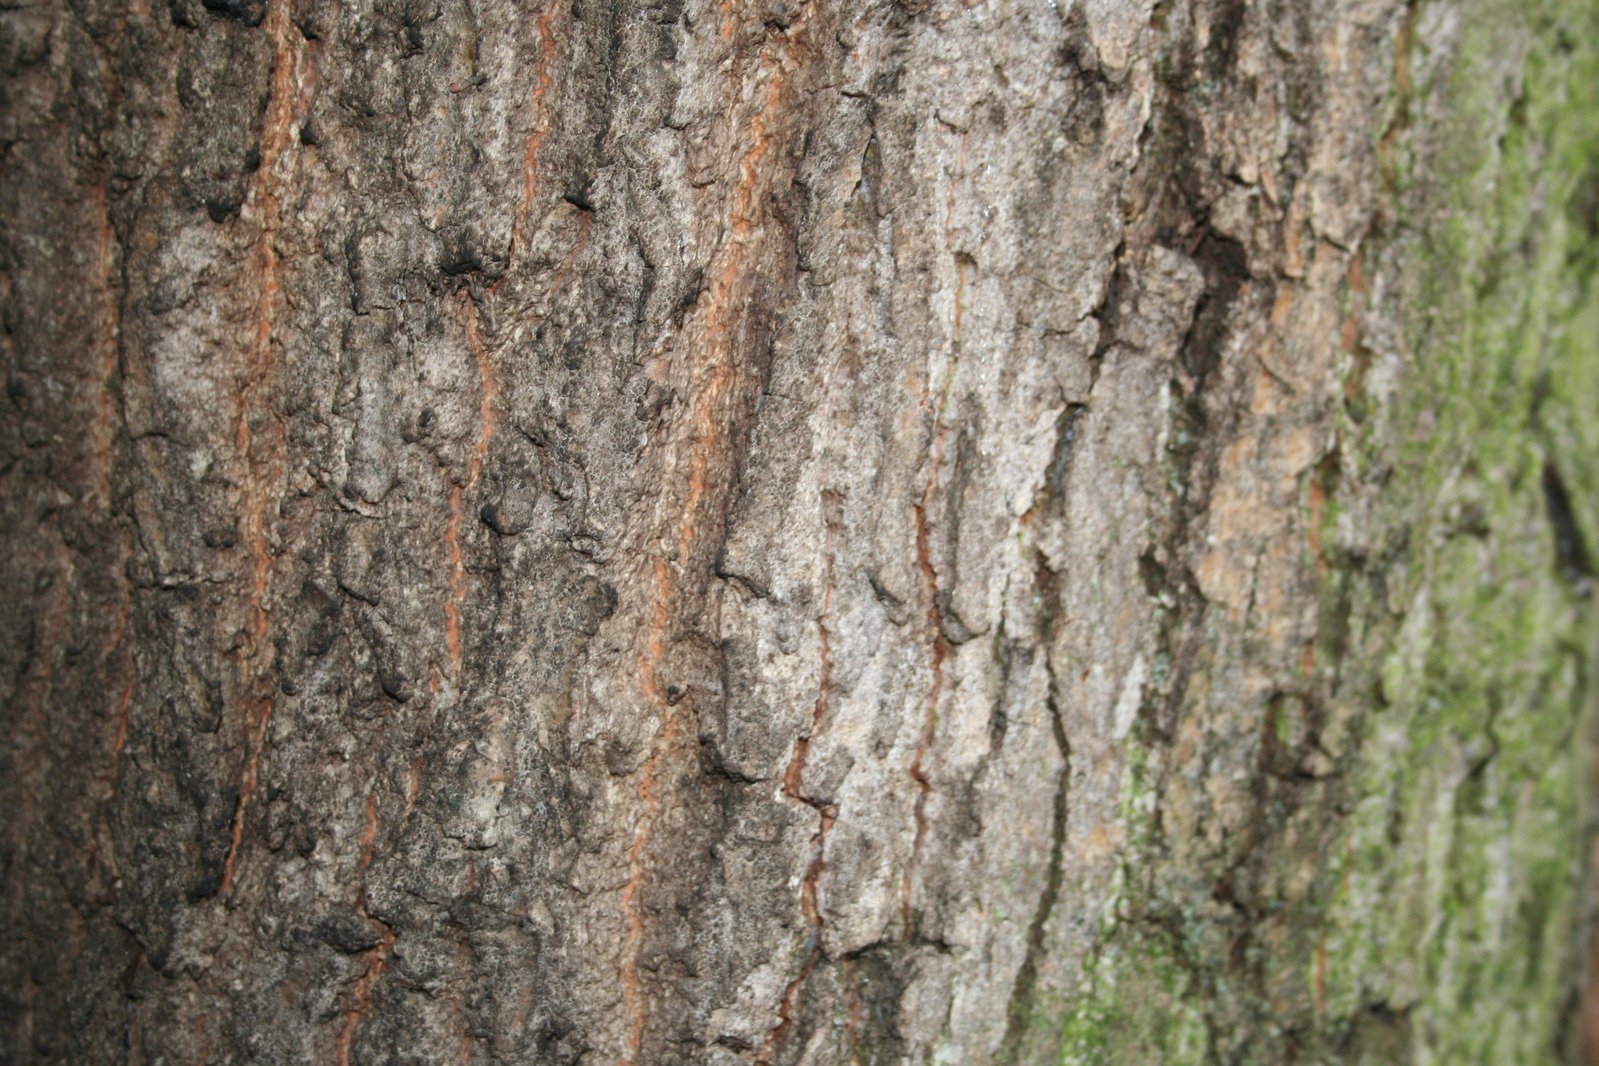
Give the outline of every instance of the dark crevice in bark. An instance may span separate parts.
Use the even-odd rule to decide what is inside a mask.
[[[923,761],[933,742],[939,703],[944,687],[944,664],[953,646],[947,635],[951,620],[946,618],[947,590],[940,589],[940,577],[931,551],[928,514],[945,460],[946,418],[961,358],[966,276],[968,269],[975,265],[970,256],[955,246],[954,215],[958,185],[965,178],[967,132],[961,131],[956,171],[948,180],[944,217],[944,251],[952,257],[956,272],[952,319],[949,324],[950,354],[941,390],[934,401],[930,371],[921,402],[932,406],[932,444],[926,483],[914,508],[916,562],[928,601],[927,619],[930,630],[930,679],[923,724],[908,772],[918,789],[914,807],[914,834],[911,853],[902,879],[901,913],[904,935],[908,943],[922,940],[912,913],[912,888],[927,834],[926,805],[932,791],[932,782]],[[946,509],[953,510],[953,501],[946,501]]]
[[[819,821],[812,837],[812,853],[801,883],[801,909],[808,928],[801,968],[785,988],[779,1002],[779,1024],[772,1031],[756,1062],[773,1063],[796,1022],[795,1009],[800,993],[822,955],[823,914],[819,894],[820,879],[825,869],[827,835],[837,818],[837,808],[804,794],[804,775],[811,739],[826,719],[832,696],[831,634],[828,625],[834,595],[833,578],[834,544],[838,531],[841,496],[829,489],[822,493],[823,524],[826,532],[822,600],[816,621],[819,652],[819,684],[811,721],[803,735],[796,740],[791,760],[784,774],[783,791],[787,797],[814,810]]]
[[[1045,480],[1045,487],[1050,499],[1063,500],[1067,478],[1070,472],[1079,426],[1088,409],[1086,404],[1068,403],[1057,417],[1055,425],[1055,443]]]
[[[1023,1042],[1033,1021],[1039,967],[1048,950],[1048,925],[1060,897],[1064,878],[1063,864],[1069,811],[1072,749],[1066,730],[1059,687],[1052,657],[1056,616],[1059,606],[1058,576],[1049,569],[1042,553],[1035,550],[1035,578],[1042,603],[1039,636],[1048,685],[1045,701],[1052,738],[1061,761],[1052,810],[1050,855],[1045,883],[1028,927],[1024,959],[1012,987],[1006,1011],[1006,1028],[997,1058],[1000,1063],[1020,1063],[1023,1052]]]
[[[1570,585],[1585,595],[1591,590],[1594,572],[1586,540],[1572,505],[1570,494],[1556,464],[1550,460],[1543,465],[1542,486],[1547,515],[1553,532],[1557,564],[1561,574]]]

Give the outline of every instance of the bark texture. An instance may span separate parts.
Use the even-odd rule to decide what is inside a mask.
[[[1592,536],[1599,528],[1599,6],[1589,0],[720,0],[54,0],[1,10],[0,475],[3,479],[0,1058],[75,1062],[990,1063],[1572,1062],[1591,898]]]

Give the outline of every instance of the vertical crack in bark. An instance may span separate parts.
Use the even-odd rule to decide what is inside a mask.
[[[948,653],[948,644],[943,634],[943,620],[938,601],[938,576],[931,561],[926,516],[927,494],[922,499],[915,507],[917,561],[929,600],[928,621],[932,634],[931,659],[931,679],[922,728],[909,770],[918,792],[914,808],[914,832],[912,852],[901,884],[901,915],[907,938],[911,936],[911,894],[913,877],[923,848],[926,831],[925,803],[933,790],[922,761],[933,742],[936,725],[937,705],[943,690],[943,665]],[[941,451],[941,429],[934,457]],[[930,481],[926,491],[930,494],[933,486]]]
[[[632,1066],[639,1061],[649,1011],[639,986],[639,965],[646,924],[638,896],[646,874],[646,852],[662,803],[659,782],[683,736],[677,694],[668,691],[660,676],[677,601],[694,591],[677,580],[714,565],[702,545],[702,532],[724,487],[711,481],[724,480],[731,467],[735,390],[740,381],[735,348],[747,311],[742,305],[751,287],[751,269],[745,265],[759,237],[756,227],[773,175],[761,165],[774,148],[771,128],[782,104],[788,76],[783,59],[793,60],[810,7],[806,6],[790,28],[785,52],[763,47],[759,68],[768,78],[763,108],[748,125],[748,148],[739,160],[736,182],[728,198],[729,227],[721,249],[722,262],[703,300],[705,330],[688,367],[692,384],[686,492],[672,553],[657,556],[653,564],[655,595],[639,670],[641,687],[649,702],[661,709],[661,730],[640,772],[637,797],[641,809],[628,855],[628,876],[619,899],[625,927],[621,974],[625,1009],[629,1020],[628,1042],[622,1061]],[[681,574],[673,574],[673,557]]]
[[[275,245],[281,226],[282,162],[290,146],[294,104],[297,98],[299,54],[288,0],[271,4],[266,25],[275,53],[269,100],[261,138],[259,181],[253,190],[260,217],[256,246],[260,277],[249,381],[241,392],[237,413],[236,447],[245,464],[243,537],[252,561],[249,605],[252,613],[252,643],[248,653],[255,667],[243,670],[246,694],[271,682],[259,663],[271,621],[266,601],[270,584],[273,555],[266,528],[267,491],[281,479],[282,425],[270,445],[254,440],[250,426],[251,416],[265,408],[271,424],[276,422],[270,387],[275,361],[273,355],[274,320],[281,287],[281,266]],[[224,861],[221,888],[222,896],[231,898],[245,822],[258,779],[259,763],[275,701],[269,689],[256,702],[229,849]],[[258,444],[267,453],[258,457]]]
[[[947,410],[961,353],[961,335],[967,256],[955,250],[953,219],[957,184],[964,178],[968,133],[962,130],[956,171],[947,190],[944,232],[946,251],[953,256],[956,267],[956,287],[953,311],[951,352],[948,369],[934,416],[934,431],[929,474],[920,499],[914,508],[917,562],[928,598],[928,619],[931,630],[931,680],[922,730],[908,771],[918,790],[914,808],[914,832],[912,852],[901,884],[901,916],[907,938],[912,935],[911,916],[912,882],[920,859],[926,833],[926,803],[933,789],[923,763],[935,735],[938,703],[943,691],[943,665],[951,647],[945,635],[937,572],[933,563],[929,543],[927,509],[936,488],[943,462]],[[931,381],[922,402],[930,400]]]
[[[779,1024],[774,1028],[756,1061],[766,1065],[773,1061],[794,1022],[794,1005],[821,952],[823,921],[818,898],[819,880],[825,868],[825,847],[827,835],[836,820],[836,808],[803,795],[803,778],[811,739],[824,722],[830,702],[832,677],[831,636],[828,625],[834,593],[833,548],[842,498],[831,489],[822,492],[825,534],[822,601],[816,621],[819,645],[819,685],[811,721],[805,734],[798,739],[783,778],[783,792],[790,798],[815,810],[818,815],[818,827],[812,838],[812,853],[801,887],[801,909],[808,926],[804,958],[800,970],[785,988],[779,1003]]]
[[[1055,672],[1048,653],[1052,638],[1045,637],[1045,661],[1048,683],[1046,702],[1053,739],[1062,761],[1053,804],[1050,858],[1046,882],[1028,929],[1025,955],[1013,987],[1007,1010],[1007,1023],[999,1057],[1001,1063],[1021,1062],[1022,1044],[1034,1005],[1039,965],[1046,952],[1047,926],[1059,898],[1063,882],[1063,862],[1067,825],[1071,768],[1071,746],[1065,728]],[[1052,619],[1046,626],[1046,632],[1052,628]]]

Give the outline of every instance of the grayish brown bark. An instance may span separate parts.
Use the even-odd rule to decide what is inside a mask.
[[[1413,324],[1447,300],[1423,290],[1450,201],[1426,179],[1482,130],[1448,135],[1470,36],[1456,7],[1391,0],[954,2],[331,0],[58,1],[4,12],[4,472],[3,1037],[6,1059],[145,1062],[709,1062],[1390,1061],[1449,1049],[1447,1004],[1420,986],[1473,971],[1428,969],[1460,925],[1391,951],[1383,913],[1439,838],[1410,827],[1476,787],[1513,797],[1530,778],[1492,763],[1522,690],[1461,681],[1505,709],[1407,755],[1392,650],[1444,617],[1428,539],[1507,467],[1439,459],[1443,489],[1405,487],[1406,442],[1437,422],[1403,399],[1438,344]],[[1551,464],[1533,520],[1483,518],[1482,544],[1525,537],[1549,622],[1522,671],[1572,742],[1524,749],[1578,760],[1591,637],[1583,600],[1592,467]],[[1543,938],[1550,1002],[1517,1016],[1552,1057],[1576,985],[1587,779],[1576,774],[1533,862],[1506,859],[1487,899]],[[1494,8],[1508,86],[1564,28]],[[1555,386],[1544,435],[1514,430],[1529,463],[1581,449],[1585,431]],[[1391,800],[1390,860],[1365,881],[1363,813]],[[1554,160],[1550,218],[1582,200],[1575,163]],[[1426,765],[1448,766],[1409,792],[1368,767]],[[1487,959],[1523,959],[1527,939],[1481,948]],[[1492,823],[1475,855],[1526,832]],[[1423,922],[1444,906],[1417,886]]]

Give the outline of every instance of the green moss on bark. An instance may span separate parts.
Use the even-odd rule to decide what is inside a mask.
[[[1285,935],[1268,944],[1220,931],[1239,916],[1216,914],[1208,892],[1163,885],[1158,742],[1130,737],[1123,806],[1130,841],[1123,899],[1136,902],[1108,922],[1079,987],[1060,1004],[1062,1062],[1525,1063],[1575,1061],[1573,1017],[1594,893],[1587,860],[1592,823],[1595,630],[1588,539],[1599,531],[1599,3],[1418,4],[1408,21],[1409,72],[1380,152],[1386,215],[1362,248],[1371,289],[1350,292],[1351,313],[1375,327],[1352,356],[1336,461],[1308,476],[1323,479],[1325,567],[1319,661],[1331,681],[1314,729],[1335,767],[1333,783],[1293,807],[1261,806],[1279,886],[1299,867],[1317,871],[1309,892],[1282,894]],[[1312,730],[1306,706],[1278,706],[1268,727],[1283,747]]]
[[[1381,254],[1399,285],[1406,348],[1396,386],[1376,418],[1346,427],[1347,477],[1376,502],[1361,518],[1346,510],[1331,532],[1347,554],[1328,595],[1350,603],[1360,632],[1354,661],[1377,664],[1352,772],[1346,842],[1331,869],[1324,958],[1309,961],[1305,980],[1320,983],[1327,1051],[1340,1046],[1372,1055],[1370,1034],[1386,1029],[1410,1062],[1556,1062],[1571,1057],[1570,1011],[1580,971],[1588,889],[1584,868],[1591,787],[1588,675],[1595,645],[1584,550],[1571,540],[1599,527],[1599,453],[1592,414],[1599,387],[1592,219],[1585,204],[1599,161],[1599,7],[1590,3],[1496,4],[1454,12],[1422,7],[1416,67],[1429,71],[1428,31],[1452,42],[1453,57],[1417,87],[1410,138],[1428,164],[1393,194],[1419,229],[1402,229]],[[1356,701],[1364,681],[1353,669],[1342,687]]]

